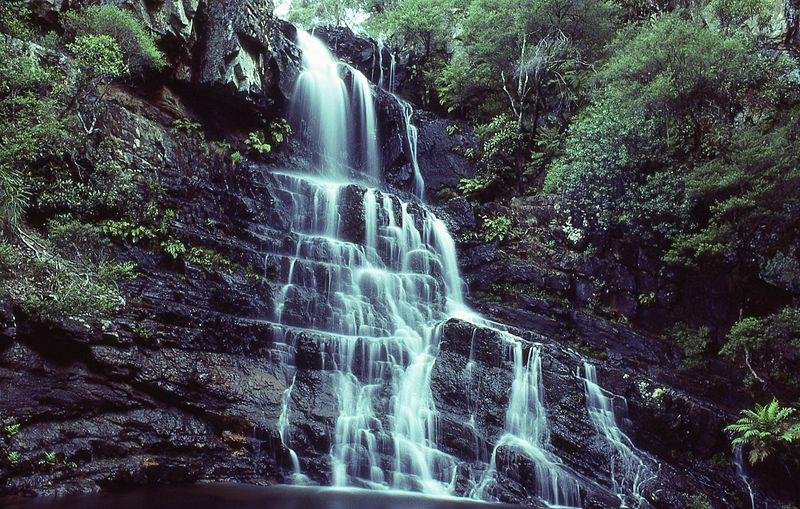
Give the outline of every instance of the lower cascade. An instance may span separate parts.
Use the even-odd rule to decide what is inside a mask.
[[[587,410],[594,426],[598,432],[605,440],[610,451],[610,475],[613,487],[620,501],[620,507],[631,507],[638,508],[647,505],[640,488],[648,481],[652,480],[655,476],[650,473],[641,457],[641,453],[635,447],[628,436],[619,428],[615,414],[613,398],[599,386],[595,366],[587,362],[583,364],[584,374],[583,380],[585,391]]]
[[[464,304],[454,243],[442,221],[415,200],[406,201],[373,185],[379,173],[375,109],[368,104],[374,97],[368,81],[358,70],[337,62],[322,42],[307,33],[298,32],[298,45],[303,53],[304,67],[296,88],[293,112],[296,129],[320,156],[311,172],[272,172],[292,213],[288,220],[293,243],[266,258],[284,282],[275,299],[274,325],[285,353],[283,362],[293,366],[297,342],[310,338],[319,345],[324,370],[333,371],[339,408],[329,450],[333,486],[413,491],[440,496],[455,496],[458,460],[439,448],[439,419],[431,388],[431,372],[437,357],[444,322],[455,317],[495,331],[504,341],[515,372],[505,419],[505,431],[467,491],[460,494],[491,501],[500,456],[526,458],[536,466],[536,495],[549,505],[576,507],[582,505],[578,482],[548,449],[549,435],[542,379],[542,346],[531,346],[504,328],[470,311]],[[292,460],[292,483],[308,484],[287,432],[291,419],[289,403],[295,380],[288,380],[279,423],[279,435]],[[392,95],[401,108],[415,175],[412,193],[419,196],[424,187],[416,160],[416,129],[411,124],[411,105]],[[479,403],[470,398],[471,426],[475,426],[475,406]]]

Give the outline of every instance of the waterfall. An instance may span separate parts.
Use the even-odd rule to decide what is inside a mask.
[[[520,453],[533,462],[535,471],[536,494],[551,506],[581,507],[581,501],[579,487],[576,481],[563,470],[558,460],[545,447],[549,438],[549,432],[545,407],[541,368],[541,346],[533,345],[525,355],[522,340],[508,332],[498,331],[506,340],[513,356],[514,364],[514,376],[505,421],[505,432],[497,442],[491,455],[489,467],[470,494],[473,498],[484,499],[495,481],[495,475],[497,471],[497,457],[499,453],[512,454]]]
[[[449,309],[461,307],[461,284],[456,265],[454,244],[440,220],[422,206],[404,201],[370,186],[380,175],[374,97],[368,81],[359,71],[337,62],[322,42],[307,33],[298,32],[297,43],[303,53],[303,68],[295,91],[292,114],[304,139],[322,155],[316,173],[273,172],[291,205],[290,227],[294,240],[289,254],[272,256],[287,281],[275,294],[275,320],[288,344],[309,333],[320,341],[325,370],[332,370],[338,409],[330,454],[334,485],[402,489],[442,495],[453,492],[456,467],[455,459],[437,449],[438,418],[430,387],[430,374],[436,357],[442,322],[447,318]],[[352,210],[363,210],[363,221],[355,234],[348,220]],[[280,435],[286,444],[284,424]]]
[[[289,422],[290,416],[289,403],[291,399],[291,394],[295,386],[296,375],[293,375],[291,383],[283,393],[282,398],[281,412],[279,417],[278,426],[279,435],[281,442],[288,452],[290,456],[293,470],[292,479],[293,483],[302,485],[309,483],[309,479],[302,473],[298,456],[294,450],[289,446],[288,433]]]
[[[638,508],[647,503],[641,493],[642,484],[655,476],[644,478],[648,471],[637,448],[633,444],[628,436],[618,427],[613,404],[613,399],[598,384],[595,366],[587,362],[583,365],[585,376],[580,377],[580,371],[576,374],[583,380],[584,385],[587,410],[594,426],[600,435],[604,438],[610,449],[610,468],[611,482],[623,508],[631,507]]]
[[[527,348],[528,343],[496,324],[478,316],[464,304],[454,242],[443,222],[419,203],[406,201],[380,190],[380,167],[373,91],[363,74],[337,61],[323,43],[307,33],[298,31],[297,43],[303,54],[303,68],[293,96],[292,120],[303,140],[317,153],[316,167],[307,172],[272,171],[273,178],[281,185],[279,198],[287,207],[291,239],[266,260],[284,283],[274,293],[276,339],[292,364],[297,342],[310,340],[319,346],[323,372],[330,373],[338,408],[329,451],[334,486],[408,490],[447,496],[455,493],[457,459],[439,450],[439,419],[431,388],[431,374],[438,352],[443,322],[455,316],[496,331],[505,341],[515,372],[505,422],[505,433],[494,447],[483,477],[472,491],[474,498],[489,498],[489,486],[496,480],[498,454],[516,454],[533,463],[536,471],[536,495],[552,505],[580,506],[578,485],[548,449],[549,437],[541,372],[540,346]],[[403,114],[410,156],[414,170],[414,193],[421,198],[425,190],[416,156],[417,134],[411,105],[392,94]],[[301,462],[289,445],[291,395],[296,381],[294,377],[283,395],[278,435],[292,460],[295,482],[303,480]],[[478,395],[469,395],[473,429]],[[394,59],[392,55],[388,86],[394,89]],[[471,373],[475,363],[471,353],[467,369]],[[476,433],[476,456],[482,459],[487,455],[480,453]]]
[[[749,494],[751,505],[751,509],[755,509],[755,496],[752,488],[747,476],[747,474],[743,458],[743,449],[741,444],[736,446],[734,453],[734,464],[737,474],[747,488]]]

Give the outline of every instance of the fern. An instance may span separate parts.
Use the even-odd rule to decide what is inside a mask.
[[[782,408],[777,400],[775,399],[766,405],[756,404],[753,410],[747,409],[741,411],[741,418],[724,429],[737,435],[732,441],[732,447],[749,446],[748,460],[752,465],[763,461],[773,454],[778,447],[788,445],[800,440],[800,422],[794,416],[796,409],[789,407]]]

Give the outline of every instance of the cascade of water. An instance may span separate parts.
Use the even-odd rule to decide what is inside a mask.
[[[413,194],[421,198],[424,196],[424,181],[419,166],[417,157],[418,141],[418,128],[412,123],[413,109],[412,104],[391,93],[403,113],[406,130],[406,137],[409,147],[414,180],[413,185]]]
[[[748,478],[743,458],[743,449],[741,445],[738,445],[734,451],[734,463],[737,474],[748,489],[751,505],[751,509],[755,509],[755,496]]]
[[[610,470],[612,484],[623,508],[632,507],[637,508],[647,504],[641,493],[642,484],[654,477],[643,478],[649,472],[641,457],[641,453],[633,444],[630,439],[617,425],[613,404],[613,399],[598,384],[595,366],[585,361],[584,366],[585,377],[580,377],[580,369],[577,374],[584,382],[587,411],[598,433],[605,439],[611,450],[610,459]]]
[[[331,167],[322,169],[339,174],[343,170],[337,163],[341,162],[342,156],[347,150],[347,89],[339,74],[339,65],[323,42],[304,31],[297,30],[297,42],[302,52],[303,69],[298,78],[292,101],[293,109],[290,115],[297,131],[304,133],[306,139],[316,143],[316,149],[322,158],[324,164]]]
[[[283,393],[282,398],[281,412],[279,417],[278,426],[279,435],[282,445],[286,448],[289,453],[293,468],[292,481],[296,484],[307,484],[311,481],[302,473],[298,456],[294,450],[289,446],[288,431],[290,414],[289,405],[291,399],[291,395],[295,384],[296,375],[293,375],[291,383]]]
[[[360,163],[363,169],[375,182],[379,182],[381,165],[378,152],[378,140],[377,119],[375,111],[374,101],[369,80],[358,70],[347,66],[353,79],[352,87],[354,104],[351,110],[355,115],[350,124],[358,126],[357,137],[353,142],[361,145]]]
[[[284,283],[275,294],[275,327],[286,350],[292,353],[297,340],[308,337],[319,344],[323,370],[331,371],[338,402],[338,415],[333,432],[330,454],[334,485],[412,490],[443,495],[455,491],[456,459],[438,449],[438,419],[430,382],[444,320],[456,316],[499,331],[507,341],[514,363],[514,380],[506,416],[506,432],[494,448],[488,469],[473,495],[482,497],[495,476],[498,450],[505,449],[527,456],[536,467],[537,494],[550,504],[576,506],[581,503],[576,483],[546,449],[548,440],[539,347],[524,350],[525,342],[474,314],[464,303],[454,243],[444,224],[421,205],[407,202],[356,181],[344,169],[359,159],[366,171],[357,177],[377,177],[381,165],[377,156],[376,125],[372,91],[365,77],[351,68],[350,90],[339,73],[343,69],[320,41],[304,32],[298,32],[298,44],[303,52],[303,69],[293,98],[294,117],[323,159],[318,175],[273,171],[283,193],[278,198],[290,207],[291,239],[283,254],[273,254],[268,261]],[[423,196],[424,186],[416,159],[417,133],[410,104],[396,97],[404,115],[417,196]],[[289,407],[294,380],[285,393],[279,428],[280,437],[295,461],[288,443]],[[387,84],[391,92],[395,86],[393,55]],[[352,212],[361,209],[363,222],[353,221]],[[300,461],[296,461],[294,477],[300,476]],[[350,147],[359,147],[359,154],[348,154]]]
[[[373,82],[377,83],[379,87],[383,88],[384,73],[383,66],[383,52],[385,47],[382,41],[378,40],[376,43],[376,53],[373,57],[373,61],[372,78]],[[378,68],[378,78],[376,82],[375,78],[375,67],[376,63]]]
[[[418,130],[412,121],[414,111],[412,105],[395,94],[395,75],[396,59],[394,53],[389,52],[390,58],[390,69],[388,83],[384,83],[384,77],[382,63],[382,52],[384,48],[383,43],[379,43],[381,67],[379,85],[379,87],[388,92],[394,99],[403,113],[406,132],[406,138],[409,148],[414,180],[412,193],[420,198],[424,197],[424,181],[419,167],[417,155],[418,141]]]
[[[505,434],[497,441],[491,455],[489,467],[470,494],[474,498],[484,499],[495,481],[498,453],[505,449],[513,453],[519,452],[532,461],[535,468],[536,494],[550,505],[557,506],[581,507],[581,499],[578,483],[563,470],[559,461],[545,448],[549,435],[544,399],[544,391],[542,383],[540,345],[533,345],[525,356],[522,340],[512,334],[498,330],[507,341],[509,349],[513,352],[514,366],[514,377],[506,415]]]
[[[390,53],[390,63],[388,87],[388,91],[392,93],[396,93],[395,73],[396,65],[396,58],[394,53]]]

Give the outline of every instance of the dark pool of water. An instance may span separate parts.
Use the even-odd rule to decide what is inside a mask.
[[[274,487],[261,487],[220,483],[161,487],[128,492],[66,497],[42,497],[12,501],[0,499],[0,506],[4,509],[223,509],[445,509],[482,509],[511,508],[512,506],[446,498],[431,498],[403,493],[280,486]]]

